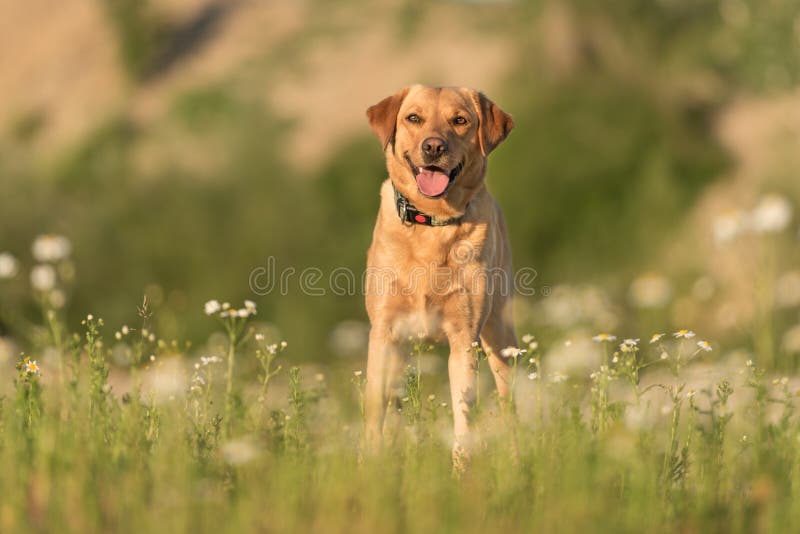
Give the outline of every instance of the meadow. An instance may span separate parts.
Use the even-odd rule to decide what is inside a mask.
[[[406,381],[384,449],[367,455],[363,448],[363,371],[348,360],[347,365],[315,366],[295,360],[291,345],[258,320],[258,304],[209,301],[196,312],[214,333],[204,353],[176,340],[161,339],[153,327],[156,310],[145,298],[136,308],[135,321],[115,328],[89,313],[76,333],[68,333],[58,308],[52,305],[70,249],[67,238],[41,235],[32,248],[40,263],[29,274],[42,314],[41,334],[50,339],[45,352],[18,355],[13,376],[5,376],[0,407],[0,531],[5,532],[533,532],[792,532],[800,522],[800,421],[796,416],[800,379],[769,372],[739,353],[718,357],[712,344],[687,328],[627,340],[606,332],[561,341],[564,350],[575,348],[584,367],[568,369],[534,335],[524,334],[518,346],[504,350],[515,366],[512,398],[498,402],[479,346],[474,351],[480,370],[475,426],[478,438],[470,463],[456,468],[450,463],[451,417],[445,374],[434,364],[444,358],[422,336],[411,338]],[[13,257],[2,257],[5,290],[18,281],[9,276]]]
[[[224,0],[96,0],[65,8],[54,0],[35,0],[4,9],[3,43],[16,52],[0,63],[0,532],[634,532],[794,532],[800,530],[800,227],[800,151],[800,4],[795,0],[526,0],[229,2]],[[513,399],[499,403],[483,354],[474,350],[480,368],[475,447],[470,463],[456,470],[451,462],[452,422],[445,347],[431,346],[422,332],[409,340],[406,378],[382,452],[365,453],[363,408],[368,324],[361,291],[334,292],[328,275],[342,269],[360,279],[386,173],[383,157],[363,114],[368,106],[412,83],[465,86],[483,91],[513,117],[517,126],[489,162],[486,185],[505,213],[516,269],[533,273],[530,291],[514,298],[519,345],[505,350],[515,363]],[[289,290],[256,291],[252,277],[273,262],[277,273],[294,272]],[[326,275],[312,292],[297,286],[299,274],[309,267]]]

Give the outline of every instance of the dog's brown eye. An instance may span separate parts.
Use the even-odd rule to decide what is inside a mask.
[[[422,119],[416,114],[411,114],[406,117],[406,120],[412,123],[421,123]]]
[[[464,125],[468,123],[467,119],[461,116],[457,116],[452,121],[454,125]]]

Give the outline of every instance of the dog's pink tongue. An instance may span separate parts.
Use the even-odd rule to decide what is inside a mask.
[[[449,177],[444,173],[437,171],[422,169],[416,177],[417,184],[420,190],[425,195],[434,197],[443,193],[446,189],[449,183]]]

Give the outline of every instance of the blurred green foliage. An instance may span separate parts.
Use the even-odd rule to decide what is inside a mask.
[[[123,68],[129,76],[135,80],[146,77],[155,66],[156,61],[162,52],[171,30],[163,19],[157,15],[150,2],[146,0],[101,0],[117,38],[120,61]]]
[[[522,110],[516,114],[517,129],[506,146],[499,150],[490,166],[489,177],[490,188],[497,195],[509,221],[516,260],[519,264],[536,266],[547,283],[572,279],[603,278],[610,274],[629,274],[647,261],[646,251],[654,251],[665,232],[688,208],[700,188],[715,178],[722,167],[723,156],[706,129],[693,127],[689,117],[659,109],[647,94],[604,80],[591,79],[560,87],[539,86],[532,90]]]

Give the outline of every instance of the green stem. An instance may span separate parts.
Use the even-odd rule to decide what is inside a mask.
[[[226,379],[226,391],[225,416],[225,438],[230,436],[232,426],[231,422],[233,407],[233,378],[236,338],[236,333],[231,327],[228,331],[229,336],[228,359],[228,363]]]
[[[64,381],[63,362],[63,349],[60,329],[55,317],[55,311],[46,309],[45,304],[42,303],[44,315],[51,333],[54,344],[56,348],[57,358],[57,371],[59,379],[59,385],[63,388]]]
[[[476,409],[480,409],[480,373],[481,351],[482,349],[478,348],[475,352],[476,362],[475,373],[475,386],[476,390],[475,401],[475,405]]]

